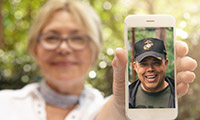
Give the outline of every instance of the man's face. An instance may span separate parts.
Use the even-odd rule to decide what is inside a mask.
[[[137,62],[137,61],[133,63],[135,71],[136,71],[140,81],[141,81],[142,85],[142,87],[145,91],[150,92],[157,92],[165,88],[166,84],[167,84],[164,79],[165,79],[165,72],[167,68],[168,62],[168,60],[159,60],[153,57],[145,57],[141,62]]]

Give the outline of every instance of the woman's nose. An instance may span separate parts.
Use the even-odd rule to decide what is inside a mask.
[[[72,51],[72,50],[66,41],[62,41],[58,47],[57,50],[59,53],[71,53]]]

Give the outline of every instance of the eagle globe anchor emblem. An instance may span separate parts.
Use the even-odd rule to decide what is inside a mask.
[[[147,40],[144,44],[145,44],[143,48],[145,49],[143,50],[149,50],[149,48],[153,46],[153,42],[151,40]]]

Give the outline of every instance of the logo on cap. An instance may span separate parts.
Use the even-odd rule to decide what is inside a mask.
[[[161,57],[157,57],[157,59],[162,60],[162,58]]]
[[[143,48],[145,49],[143,50],[149,50],[150,47],[153,46],[153,42],[150,40],[148,40],[143,43],[145,44]]]

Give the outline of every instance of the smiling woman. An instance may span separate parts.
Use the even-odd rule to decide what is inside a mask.
[[[30,34],[29,50],[33,55],[38,63],[43,74],[46,85],[53,90],[61,94],[71,95],[79,97],[84,94],[88,94],[83,92],[85,88],[84,86],[85,78],[91,66],[96,62],[98,54],[101,48],[102,44],[101,30],[100,21],[98,17],[94,11],[89,6],[77,1],[68,1],[62,0],[58,2],[53,0],[48,2],[47,2],[41,10],[37,18],[35,23],[37,25],[32,27]],[[46,105],[47,111],[47,118],[51,118],[53,114],[49,111],[54,111],[56,106],[52,106],[48,101]],[[78,101],[81,102],[81,101],[77,99],[77,102],[68,108],[65,108],[65,110],[62,110],[64,114],[63,118],[73,109],[78,105]],[[93,97],[97,97],[96,92],[94,95]],[[86,14],[86,9],[90,12]],[[40,22],[39,26],[37,21],[41,21]],[[100,101],[103,99],[101,97]]]
[[[90,46],[86,48],[86,46],[89,42],[89,38],[82,39],[83,41],[84,39],[87,44],[81,44],[82,45],[81,49],[77,49],[75,45],[73,44],[68,44],[72,42],[65,42],[58,39],[60,42],[53,50],[43,46],[46,45],[42,41],[46,40],[44,38],[43,39],[39,39],[41,44],[37,44],[37,46],[34,55],[41,69],[48,84],[59,92],[64,93],[71,93],[75,94],[80,95],[84,85],[84,81],[89,69],[94,61],[92,61],[92,51]],[[73,18],[71,13],[61,10],[63,11],[58,11],[53,15],[51,19],[43,29],[40,34],[48,34],[60,36],[79,36],[84,37],[80,35],[85,31],[82,31]],[[50,47],[50,43],[48,46]],[[87,59],[84,58],[89,58]]]

